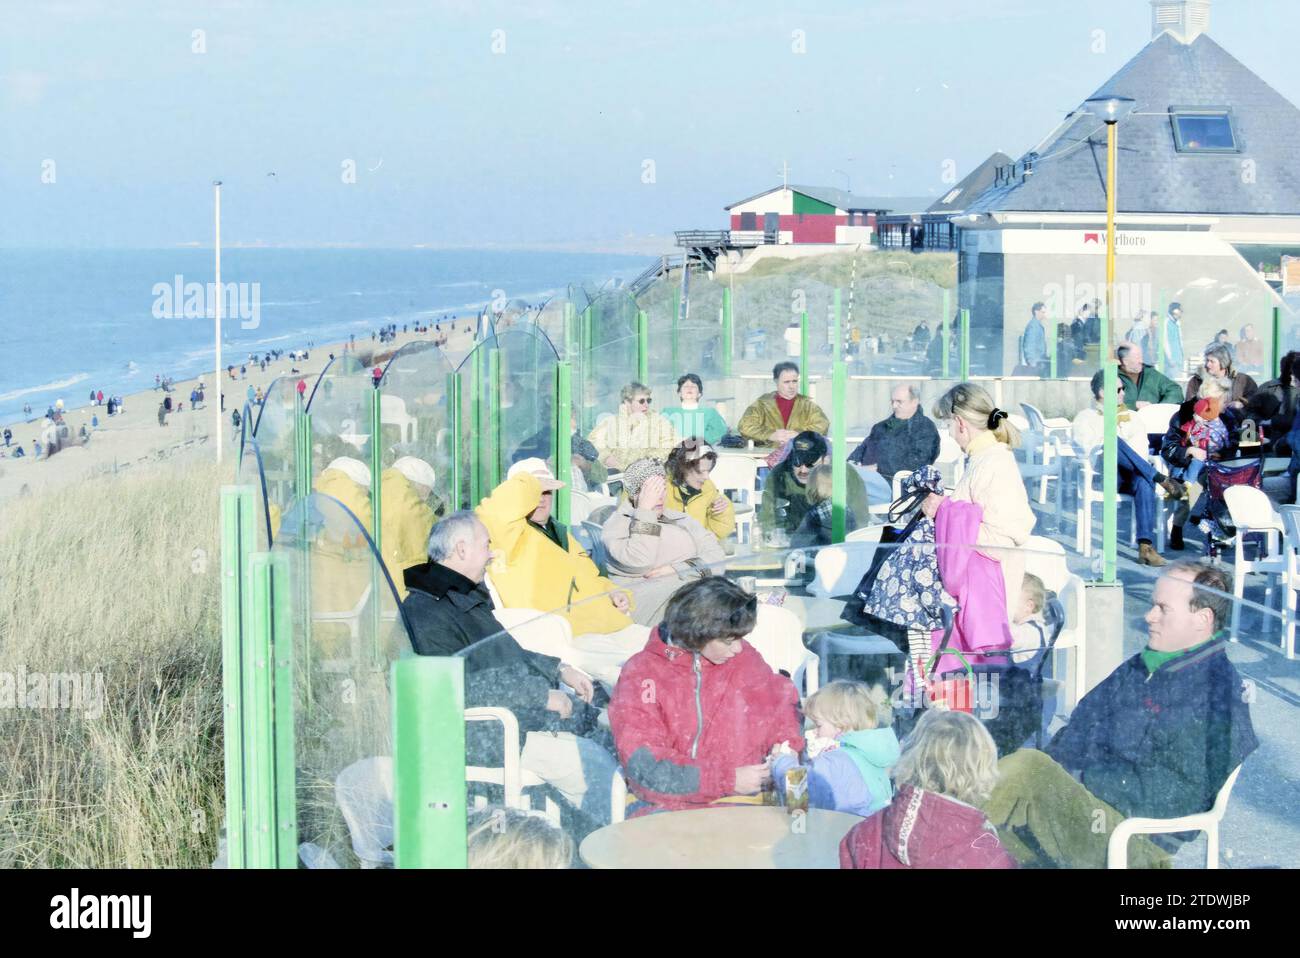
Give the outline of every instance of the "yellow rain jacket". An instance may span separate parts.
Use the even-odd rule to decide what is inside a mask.
[[[410,480],[395,468],[388,468],[381,474],[381,546],[385,565],[400,598],[405,599],[407,592],[403,577],[404,569],[427,562],[427,547],[428,537],[435,520],[434,511],[430,505],[418,497]]]
[[[333,613],[351,611],[358,606],[365,591],[371,584],[372,551],[350,520],[342,524],[340,512],[337,520],[333,514],[324,532],[312,544],[312,604],[314,613]],[[346,506],[369,533],[373,527],[369,491],[338,470],[325,469],[314,483],[315,491],[333,497]]]
[[[606,594],[616,590],[609,580],[601,576],[594,563],[565,529],[566,551],[527,520],[541,500],[541,485],[536,477],[526,471],[504,481],[475,510],[489,531],[491,548],[497,554],[488,572],[506,607],[556,611],[569,604],[580,603],[559,613],[569,620],[574,635],[615,633],[631,624],[632,620],[613,606]]]
[[[683,490],[676,483],[668,482],[665,509],[686,513],[722,542],[736,530],[735,506],[728,500],[726,510],[716,514],[710,508],[712,503],[721,493],[711,480],[706,480],[702,489],[687,502],[683,498]]]
[[[740,435],[761,445],[771,445],[770,435],[777,430],[786,429],[796,432],[810,431],[825,435],[829,430],[829,420],[817,404],[808,396],[801,394],[796,396],[788,424],[783,424],[780,411],[775,400],[777,393],[773,391],[760,397],[751,404],[743,415],[738,425]]]

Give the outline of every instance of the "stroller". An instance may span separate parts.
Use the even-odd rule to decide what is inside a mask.
[[[1225,499],[1225,491],[1233,486],[1248,485],[1257,489],[1262,489],[1263,459],[1257,459],[1243,464],[1227,464],[1219,462],[1207,462],[1203,475],[1205,507],[1200,527],[1206,538],[1206,552],[1208,557],[1216,559],[1222,546],[1232,542],[1236,534]]]

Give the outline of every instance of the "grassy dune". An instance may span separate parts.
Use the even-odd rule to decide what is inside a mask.
[[[223,804],[219,622],[218,480],[230,471],[187,462],[125,477],[111,477],[5,503],[0,545],[0,673],[87,673],[102,677],[102,700],[93,697],[94,684],[84,685],[80,708],[0,708],[0,867],[207,867],[214,857]]]

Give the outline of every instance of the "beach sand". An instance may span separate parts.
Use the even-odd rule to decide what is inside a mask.
[[[92,435],[85,446],[71,445],[49,458],[35,458],[31,441],[40,437],[46,419],[5,423],[13,431],[12,444],[0,461],[0,503],[71,482],[93,480],[102,474],[127,470],[149,462],[215,459],[216,410],[220,406],[214,386],[214,370],[201,376],[175,382],[171,394],[174,403],[184,402],[184,411],[168,414],[166,426],[158,425],[157,410],[166,394],[160,389],[148,389],[123,396],[123,411],[109,418],[106,406],[72,405],[72,397],[64,396],[64,418],[75,437],[83,423]],[[308,395],[317,376],[327,366],[331,352],[342,357],[347,343],[315,345],[308,360],[295,362],[284,357],[262,369],[249,364],[245,378],[239,377],[239,362],[235,362],[235,382],[222,372],[222,388],[227,399],[222,421],[222,462],[229,465],[229,481],[233,481],[239,448],[230,416],[231,409],[243,408],[248,387],[267,389],[277,377],[290,375],[294,367],[308,384]],[[382,345],[368,337],[356,339],[356,355],[368,368],[386,363],[389,356],[408,343],[433,338],[432,325],[429,333],[398,333],[393,341]],[[465,331],[467,319],[461,318],[444,352],[454,368],[473,346],[473,335]],[[208,400],[198,411],[190,408],[189,395],[202,379]],[[248,353],[223,353],[223,364],[246,359]],[[15,460],[11,454],[20,442],[27,455]],[[91,429],[91,418],[98,414],[99,428]],[[305,342],[291,349],[305,348]]]

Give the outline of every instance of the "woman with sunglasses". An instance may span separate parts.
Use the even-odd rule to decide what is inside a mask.
[[[697,437],[691,437],[674,447],[665,464],[669,480],[665,505],[667,509],[682,512],[694,519],[721,543],[734,534],[736,528],[735,505],[718,490],[709,477],[717,461],[717,453],[709,443]]]
[[[602,464],[621,473],[633,461],[643,458],[665,458],[678,441],[678,436],[671,423],[663,416],[652,411],[651,389],[638,382],[633,382],[622,388],[620,395],[621,403],[618,413],[600,422],[587,437],[598,451]]]
[[[768,755],[784,742],[797,753],[804,747],[797,692],[790,679],[774,671],[745,639],[755,628],[759,611],[756,597],[724,577],[710,577],[683,585],[672,597],[660,625],[651,634],[643,650],[627,660],[615,687],[608,713],[619,759],[626,771],[627,785],[640,801],[631,816],[658,810],[699,808],[747,795],[741,802],[753,803],[771,777]]]

